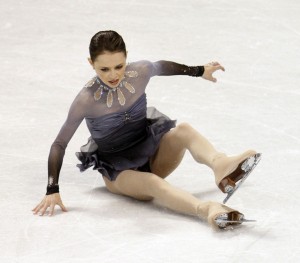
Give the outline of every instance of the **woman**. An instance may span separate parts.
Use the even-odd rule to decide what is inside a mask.
[[[49,207],[49,216],[53,215],[55,205],[59,205],[63,211],[67,211],[61,200],[59,192],[58,179],[63,160],[64,153],[68,143],[83,119],[85,119],[91,135],[87,144],[81,147],[81,152],[76,155],[82,163],[79,167],[82,171],[92,166],[101,173],[107,188],[111,193],[129,196],[139,200],[151,200],[155,198],[166,207],[175,211],[204,218],[214,227],[223,228],[231,224],[239,224],[243,222],[243,214],[228,207],[215,202],[204,202],[190,194],[174,187],[164,180],[180,163],[186,150],[191,153],[196,162],[207,165],[213,170],[217,186],[225,193],[231,194],[235,189],[235,183],[244,178],[249,173],[244,167],[251,165],[247,169],[251,171],[258,161],[260,155],[253,151],[248,151],[238,156],[228,157],[224,154],[219,152],[201,135],[188,124],[184,123],[175,126],[175,122],[153,108],[146,108],[146,100],[145,89],[151,77],[166,75],[185,75],[199,77],[216,82],[212,75],[217,70],[225,70],[220,64],[215,62],[202,66],[191,67],[167,61],[160,61],[153,63],[146,61],[135,62],[127,65],[126,60],[127,53],[125,44],[121,36],[115,31],[100,31],[92,37],[89,48],[90,52],[89,62],[97,74],[79,93],[71,105],[67,119],[51,147],[48,163],[48,179],[47,192],[41,203],[33,209],[34,214],[44,215]]]

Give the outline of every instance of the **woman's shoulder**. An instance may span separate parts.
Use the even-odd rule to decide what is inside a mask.
[[[97,84],[96,79],[97,81],[97,76],[95,76],[93,77],[87,81],[81,90],[80,90],[75,99],[78,103],[84,103],[88,102],[88,101],[93,99],[93,95],[94,91],[96,88]]]
[[[92,77],[90,80],[87,81],[82,90],[88,90],[97,84],[97,76]]]
[[[151,73],[153,68],[153,63],[151,61],[145,60],[139,60],[141,61],[130,62],[127,67],[126,70],[127,71],[136,71],[140,73]]]

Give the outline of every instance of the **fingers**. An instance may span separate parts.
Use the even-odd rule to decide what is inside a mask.
[[[45,203],[40,212],[39,211],[39,216],[43,216],[47,210],[47,209],[49,206],[49,204]]]
[[[55,206],[58,205],[61,207],[62,211],[67,212],[67,210],[65,206],[63,204],[59,194],[53,194],[45,197],[44,198],[40,204],[35,207],[35,208],[31,210],[36,214],[38,213],[38,215],[42,216],[46,213],[48,208],[49,208],[49,212],[48,215],[51,216],[54,214]]]
[[[203,78],[210,81],[215,82],[213,83],[217,82],[217,79],[212,76],[212,72],[205,72],[202,77]]]
[[[221,65],[217,65],[216,68],[216,70],[220,70],[225,71],[225,68],[222,66]]]
[[[40,204],[35,210],[31,210],[35,212],[32,214],[37,214],[41,216],[43,216],[49,206],[50,205],[45,204]]]
[[[225,68],[218,62],[214,61],[205,65],[205,69],[204,73],[202,77],[207,80],[214,82],[214,83],[217,82],[217,79],[213,77],[213,73],[218,70],[226,71],[225,70]]]
[[[35,213],[33,214],[37,214],[43,206],[44,202],[45,202],[45,198],[33,209],[31,210]]]
[[[225,71],[225,68],[218,62],[212,62],[210,63],[209,64],[209,65],[214,67],[214,71],[219,70]]]
[[[50,207],[49,216],[52,216],[54,213],[55,204],[53,203],[51,203]]]
[[[67,210],[65,206],[61,203],[57,204],[61,207],[62,211],[67,212]]]
[[[31,210],[35,213],[38,208],[40,205],[38,205],[33,209]]]
[[[214,62],[210,62],[209,65],[213,66],[217,66],[220,65],[219,62],[213,61]]]
[[[42,216],[44,215],[48,208],[52,203],[53,202],[49,202],[48,196],[45,196],[41,202],[41,203],[36,206],[32,211],[35,212],[32,214],[39,214],[37,215]],[[55,206],[55,203],[54,204]]]
[[[67,210],[63,204],[61,199],[59,195],[58,197],[57,204],[59,205],[62,210],[62,211],[67,212]]]

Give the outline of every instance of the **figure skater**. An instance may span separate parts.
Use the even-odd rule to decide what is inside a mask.
[[[202,78],[216,83],[213,73],[218,70],[224,70],[223,66],[216,62],[212,62],[203,66],[188,66],[168,61],[158,61],[153,63],[145,60],[126,64],[127,52],[125,44],[121,36],[116,31],[100,31],[92,37],[89,48],[90,54],[89,62],[97,74],[91,79],[78,94],[71,105],[67,118],[51,147],[48,162],[48,181],[46,194],[42,201],[31,211],[42,216],[49,210],[49,216],[53,215],[55,206],[59,205],[63,211],[67,211],[60,198],[58,180],[66,147],[84,118],[91,135],[87,144],[81,147],[81,151],[76,154],[81,162],[78,168],[82,171],[92,166],[102,174],[107,189],[112,193],[131,197],[141,201],[156,200],[165,207],[177,212],[199,217],[207,221],[213,227],[223,229],[230,225],[238,225],[245,221],[243,214],[218,202],[200,200],[191,194],[169,184],[165,179],[169,175],[178,167],[186,151],[189,151],[197,163],[206,165],[211,168],[214,174],[216,184],[222,192],[227,193],[228,199],[236,189],[240,182],[244,180],[259,161],[261,155],[253,150],[249,150],[239,155],[230,157],[214,148],[212,144],[190,125],[186,123],[181,123],[176,126],[176,122],[152,107],[147,108],[147,102],[145,90],[151,77],[158,76],[184,75]]]

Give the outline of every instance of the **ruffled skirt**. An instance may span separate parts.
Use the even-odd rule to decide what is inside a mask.
[[[129,143],[130,147],[123,149],[119,152],[107,153],[108,152],[102,153],[95,140],[91,137],[89,138],[87,143],[80,148],[80,152],[76,152],[76,156],[82,163],[77,165],[82,172],[93,166],[93,170],[97,170],[105,177],[112,181],[116,179],[120,172],[127,170],[133,170],[147,172],[151,172],[149,164],[149,159],[154,155],[158,148],[161,139],[165,133],[176,126],[176,121],[172,120],[152,106],[147,109],[147,117],[146,136],[142,140],[138,140],[136,144],[131,142]]]

